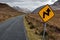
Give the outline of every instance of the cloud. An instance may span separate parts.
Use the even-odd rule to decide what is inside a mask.
[[[50,1],[56,1],[54,0],[0,0],[0,2],[22,2],[27,1],[25,2],[30,1],[34,1],[32,2],[37,1],[43,2]]]
[[[0,2],[21,2],[23,0],[0,0]]]
[[[50,0],[41,0],[39,1],[44,2],[48,1]]]
[[[51,2],[54,2],[59,0],[51,0]]]
[[[23,1],[15,2],[9,2],[8,4],[12,6],[18,6],[23,8],[27,8],[33,11],[35,9],[43,5],[49,4],[53,4],[56,0],[52,1],[52,0],[47,1],[49,0],[44,1],[46,0],[43,1],[41,0],[21,0]],[[15,0],[15,1],[16,1],[17,0]]]

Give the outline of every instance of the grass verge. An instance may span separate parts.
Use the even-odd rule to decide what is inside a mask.
[[[28,24],[28,23],[24,17],[24,25],[26,29],[28,38],[30,40],[41,40],[41,37],[40,36],[35,34],[33,30],[29,28],[31,26],[29,25]]]

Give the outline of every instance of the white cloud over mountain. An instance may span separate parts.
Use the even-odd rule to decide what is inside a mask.
[[[6,1],[9,5],[14,6],[18,6],[23,8],[27,8],[31,10],[37,9],[36,8],[41,6],[44,5],[48,4],[52,4],[56,1],[58,0],[5,0],[5,3]],[[4,0],[2,0],[2,1],[3,1]]]

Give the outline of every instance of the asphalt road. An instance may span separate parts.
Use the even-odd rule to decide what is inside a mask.
[[[2,23],[0,23],[0,40],[27,40],[26,32],[23,21],[23,16],[19,16],[14,18],[9,19],[6,21]]]

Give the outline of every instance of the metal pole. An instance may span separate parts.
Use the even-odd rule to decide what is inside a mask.
[[[43,24],[44,28],[43,35],[43,40],[45,40],[45,36],[46,28],[46,23]]]

